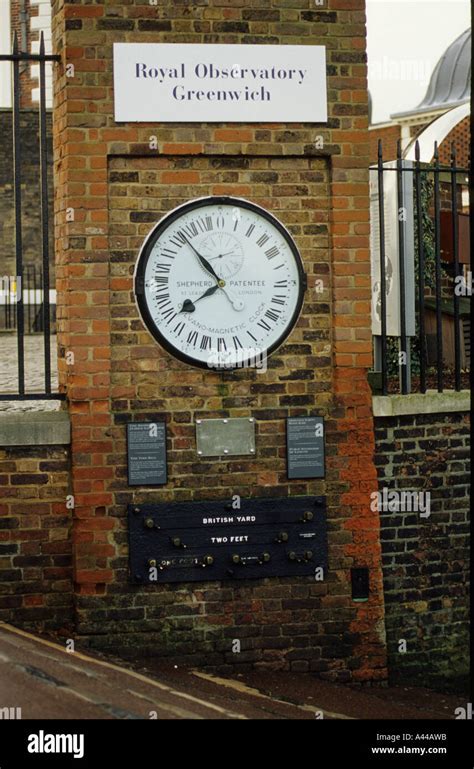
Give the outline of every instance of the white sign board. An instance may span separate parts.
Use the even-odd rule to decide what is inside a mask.
[[[257,45],[126,43],[114,43],[114,90],[115,122],[298,122],[327,123],[326,70],[325,47],[314,45]]]
[[[405,280],[405,316],[407,337],[415,335],[415,287],[414,264],[414,221],[413,198],[413,173],[405,171],[402,174],[402,200],[398,202],[396,160],[384,163],[383,185],[384,205],[386,317],[388,336],[401,336],[400,301],[399,223],[403,222],[403,237]],[[382,316],[381,293],[380,232],[378,176],[377,169],[370,168],[370,241],[372,300],[372,335],[381,335],[381,320]],[[413,165],[407,161],[403,161],[405,169]]]

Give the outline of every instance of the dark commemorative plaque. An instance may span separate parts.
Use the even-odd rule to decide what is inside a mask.
[[[164,422],[132,422],[127,425],[128,486],[149,486],[167,484],[166,438],[166,426]]]
[[[307,417],[291,417],[287,419],[287,474],[289,479],[320,478],[325,477],[324,428],[324,421],[322,417],[314,416]]]
[[[132,582],[139,584],[225,580],[256,579],[275,576],[308,575],[320,580],[327,566],[326,510],[324,497],[287,497],[281,498],[241,499],[236,509],[231,502],[219,501],[129,505],[130,578]]]

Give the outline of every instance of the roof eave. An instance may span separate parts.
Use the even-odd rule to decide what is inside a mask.
[[[404,122],[418,118],[438,115],[448,111],[469,101],[469,96],[467,98],[452,102],[428,106],[423,108],[418,108],[408,111],[390,114],[390,118],[399,122]]]

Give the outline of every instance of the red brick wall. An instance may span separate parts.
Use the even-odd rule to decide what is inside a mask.
[[[371,395],[365,374],[371,363],[367,99],[364,0],[330,0],[322,11],[307,0],[285,0],[254,11],[241,2],[228,7],[219,0],[195,8],[166,2],[157,7],[138,3],[101,6],[53,2],[53,46],[65,57],[56,79],[55,143],[57,276],[61,382],[68,395],[72,425],[72,480],[75,498],[75,583],[80,632],[91,644],[166,654],[221,667],[229,663],[284,666],[357,681],[382,678],[386,675],[378,516],[370,511],[369,494],[376,486]],[[173,360],[151,340],[137,316],[131,293],[133,266],[140,242],[153,222],[184,199],[223,190],[262,202],[293,231],[311,281],[302,316],[283,349],[271,359],[268,374],[244,371],[236,375],[197,372]],[[278,43],[318,43],[328,45],[329,125],[114,125],[112,95],[112,43],[122,41],[161,42]],[[330,569],[326,581],[320,585],[308,578],[263,581],[245,584],[132,588],[127,580],[126,504],[130,501],[229,496],[236,482],[251,495],[325,493],[328,503]],[[130,491],[125,480],[124,423],[131,417],[166,415],[169,424],[171,473],[169,485],[160,491]],[[256,416],[259,441],[256,460],[225,464],[199,461],[194,447],[194,418],[224,413]],[[326,414],[328,463],[326,481],[303,483],[286,481],[283,439],[284,418],[290,414]],[[370,566],[371,594],[368,604],[352,603],[349,570],[352,565]],[[232,637],[243,639],[241,656],[229,653]],[[325,278],[325,293],[319,296],[312,289],[316,276]],[[314,149],[315,136],[324,136],[324,150]],[[149,149],[150,134],[158,137],[158,151]],[[66,77],[65,65],[73,63],[75,77]],[[74,209],[74,221],[67,221],[67,209]],[[73,366],[65,357],[74,352]]]
[[[451,146],[454,141],[456,147],[458,167],[466,168],[470,167],[470,116],[458,123],[439,146],[439,156],[441,165],[449,165],[451,161]],[[384,160],[396,160],[397,142],[401,135],[401,125],[395,124],[378,128],[374,127],[369,131],[370,143],[370,160],[371,164],[377,163],[378,141],[382,140]],[[426,128],[428,124],[420,126],[411,126],[411,136],[416,137]]]
[[[446,165],[451,164],[451,146],[453,142],[456,147],[457,167],[470,168],[470,116],[468,116],[456,125],[441,144],[439,148],[440,163]]]
[[[383,157],[384,161],[397,159],[397,143],[401,136],[401,127],[397,124],[377,128],[375,127],[369,131],[370,145],[370,164],[376,164],[378,156],[378,145],[380,139],[382,142]]]

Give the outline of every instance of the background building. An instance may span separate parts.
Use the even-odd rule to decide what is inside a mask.
[[[404,151],[415,137],[419,136],[430,123],[456,107],[469,103],[471,90],[471,29],[467,29],[447,47],[433,70],[425,96],[419,105],[407,111],[393,113],[389,122],[370,124],[371,161],[376,163],[378,139],[382,139],[384,160],[393,160],[396,156],[397,141],[400,140]],[[459,165],[465,167],[469,166],[470,154],[470,122],[468,115],[460,120],[440,143],[440,162],[449,165],[452,141],[456,144]]]
[[[29,53],[38,53],[41,32],[44,36],[46,53],[51,53],[51,3],[47,0],[0,0],[0,49],[3,54],[11,50],[13,34],[17,34],[19,50]],[[27,108],[39,102],[39,91],[38,84],[39,72],[38,65],[34,63],[23,63],[20,68],[21,74],[21,106]],[[11,72],[9,64],[1,62],[0,67],[0,108],[11,108]],[[46,99],[48,108],[52,106],[52,77],[51,66],[47,65]]]

